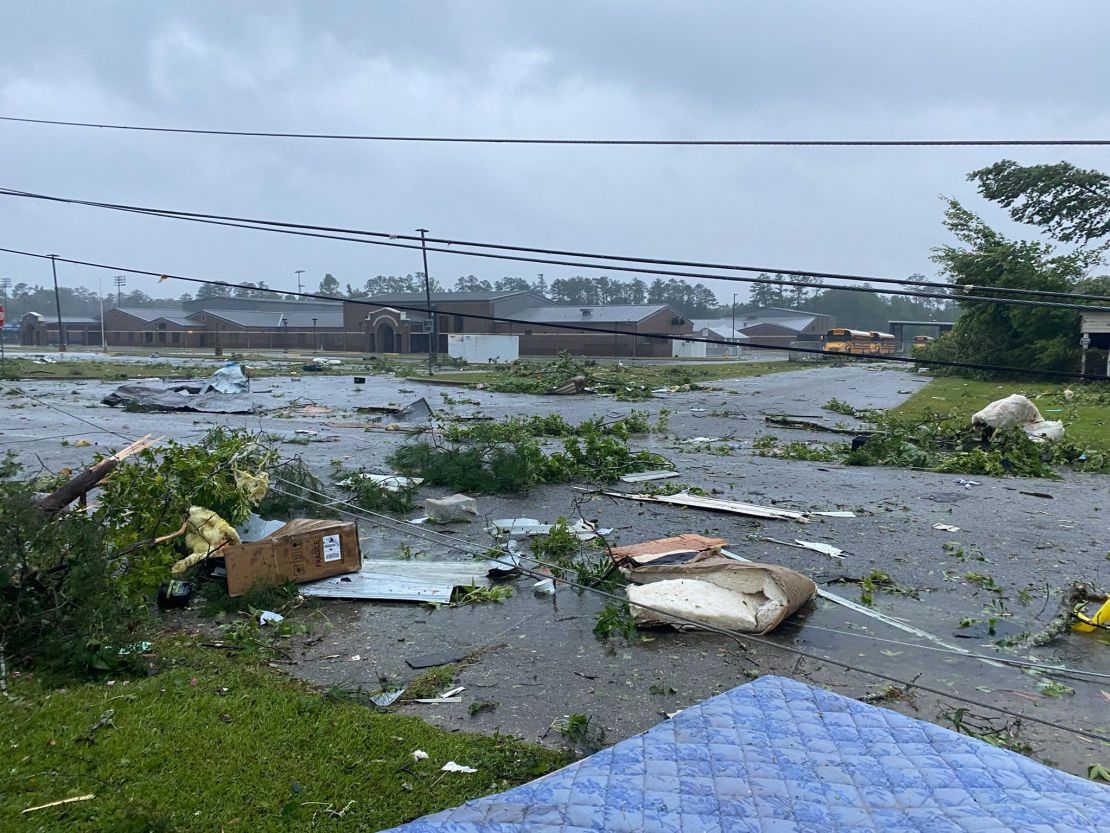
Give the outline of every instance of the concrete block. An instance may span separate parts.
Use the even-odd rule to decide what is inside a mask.
[[[430,519],[443,523],[458,521],[468,521],[478,514],[476,499],[463,494],[456,494],[445,498],[429,498],[425,500],[425,512]]]

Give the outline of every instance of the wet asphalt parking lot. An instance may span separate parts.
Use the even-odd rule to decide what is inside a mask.
[[[98,404],[115,384],[60,381],[21,381],[17,387],[40,400],[4,395],[0,449],[14,451],[30,469],[71,467],[148,432],[190,442],[216,424],[239,427],[301,441],[313,430],[307,445],[283,445],[290,455],[300,454],[326,479],[332,459],[385,473],[385,459],[406,435],[330,425],[367,420],[355,407],[407,403],[423,395],[437,413],[502,417],[527,413],[559,413],[569,420],[671,410],[667,433],[634,438],[631,445],[666,455],[685,483],[722,492],[718,497],[801,510],[852,510],[855,518],[815,517],[807,526],[585,494],[566,486],[544,486],[526,495],[478,498],[482,517],[530,517],[545,521],[580,514],[614,530],[610,543],[625,544],[687,531],[718,535],[745,557],[798,569],[832,592],[858,602],[858,586],[834,581],[881,570],[914,594],[875,593],[874,607],[970,651],[996,651],[982,628],[960,628],[960,621],[1003,606],[1008,631],[1036,630],[1057,610],[1054,590],[1075,579],[1110,586],[1106,476],[1065,472],[1062,481],[974,477],[980,485],[964,488],[949,474],[771,459],[752,454],[751,440],[770,431],[785,439],[838,440],[830,435],[766,428],[764,414],[785,413],[821,418],[830,425],[845,418],[820,409],[833,396],[861,408],[892,408],[928,381],[896,367],[802,367],[797,371],[715,383],[719,390],[664,394],[645,403],[627,403],[594,396],[540,397],[442,387],[377,375],[356,386],[349,376],[256,379],[251,398],[265,410],[255,415],[132,414]],[[1056,698],[1039,690],[1049,675],[985,664],[826,601],[810,605],[759,644],[712,634],[654,630],[645,641],[599,640],[592,633],[595,617],[608,600],[562,587],[553,598],[532,595],[533,578],[520,577],[506,603],[435,609],[416,604],[336,601],[320,606],[332,629],[323,638],[298,648],[289,673],[315,683],[375,689],[380,677],[412,678],[406,658],[443,650],[476,654],[459,672],[461,703],[402,705],[399,709],[450,729],[505,733],[554,745],[566,742],[551,724],[568,714],[585,713],[610,743],[646,729],[666,715],[764,672],[789,676],[856,697],[879,691],[884,680],[835,666],[833,661],[919,683],[1070,727],[1056,730],[1025,720],[1016,731],[1037,758],[1083,776],[1090,764],[1110,761],[1110,748],[1080,730],[1110,734],[1110,641],[1104,636],[1071,634],[1044,648],[1002,655],[1088,672],[1050,675],[1075,691]],[[451,526],[447,537],[410,525],[360,520],[364,558],[395,558],[406,545],[422,559],[468,559],[451,541],[492,544],[481,520]],[[922,691],[882,705],[951,727],[947,714],[962,704]],[[848,551],[845,560],[758,540],[763,536],[828,542]],[[732,453],[718,454],[680,441],[699,436],[723,438]],[[990,576],[1000,590],[990,590],[964,577],[969,572]],[[471,717],[468,707],[475,700],[495,702],[496,707]],[[969,711],[1003,724],[1011,719],[971,705]],[[961,528],[955,533],[933,529],[937,522]],[[444,495],[447,490],[424,489],[421,497]],[[788,653],[782,647],[800,649],[817,658]],[[72,447],[77,438],[95,443],[87,448]]]

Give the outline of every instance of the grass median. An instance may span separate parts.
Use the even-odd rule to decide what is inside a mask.
[[[147,677],[52,687],[32,676],[13,677],[8,699],[0,701],[0,742],[5,750],[5,788],[0,791],[0,828],[44,831],[144,831],[240,830],[255,832],[318,830],[377,830],[536,778],[568,762],[563,754],[504,737],[444,731],[415,718],[370,710],[335,691],[323,692],[285,678],[254,656],[232,656],[225,650],[202,647],[192,635],[162,635],[156,644]],[[449,760],[478,769],[473,774],[440,771]],[[87,799],[24,812],[47,803],[92,795]],[[427,752],[427,760],[413,760],[413,751]]]

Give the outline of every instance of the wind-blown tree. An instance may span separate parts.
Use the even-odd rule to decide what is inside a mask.
[[[1073,311],[1030,306],[1020,306],[961,301],[959,291],[955,296],[963,311],[954,328],[931,346],[925,355],[929,359],[1000,365],[1028,370],[1076,370],[1078,361],[1078,315]],[[945,275],[958,287],[975,286],[975,295],[991,297],[991,286],[1068,292],[1074,291],[1097,256],[1082,250],[1059,254],[1049,242],[1011,241],[952,199],[945,213],[945,226],[963,244],[938,247],[933,256]],[[995,293],[994,297],[1012,297]]]
[[[1097,248],[1105,250],[1110,244],[1110,176],[1099,171],[1079,168],[1067,162],[1045,165],[1022,166],[1012,160],[1004,160],[969,174],[967,179],[977,182],[979,193],[984,197],[1006,208],[1015,221],[1038,226],[1056,240],[1085,247],[1104,239]]]
[[[318,289],[318,294],[333,297],[339,297],[341,288],[339,280],[329,273],[326,273],[320,283]]]

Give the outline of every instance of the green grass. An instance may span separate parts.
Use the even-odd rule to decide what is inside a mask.
[[[809,369],[787,361],[765,362],[732,362],[715,364],[675,363],[655,365],[635,364],[625,369],[629,383],[654,387],[670,386],[680,382],[709,382],[718,380],[751,377],[803,369]],[[435,379],[472,384],[488,384],[505,376],[503,371],[479,371],[435,372]],[[598,362],[599,366],[605,368],[615,367],[615,362]],[[681,380],[677,379],[675,368],[681,368]]]
[[[377,830],[533,779],[566,763],[565,755],[506,738],[445,731],[410,717],[380,713],[288,680],[248,657],[227,658],[222,651],[198,647],[190,637],[162,636],[152,676],[114,684],[90,683],[52,691],[28,676],[11,680],[12,700],[0,701],[0,742],[4,751],[4,787],[0,792],[0,829],[36,831],[227,831]],[[25,808],[92,792],[94,799],[20,815]],[[479,769],[477,774],[442,773],[439,768],[450,760]],[[111,724],[88,733],[111,709]],[[430,759],[415,763],[410,753],[420,748]]]
[[[1046,420],[1063,420],[1068,437],[1078,445],[1094,450],[1110,450],[1110,385],[1098,383],[1084,385],[1072,384],[979,381],[950,377],[940,377],[932,381],[891,413],[898,417],[920,419],[931,413],[953,413],[969,417],[993,401],[1017,392],[1031,398]],[[1075,394],[1070,402],[1065,399],[1063,391],[1069,387]]]

